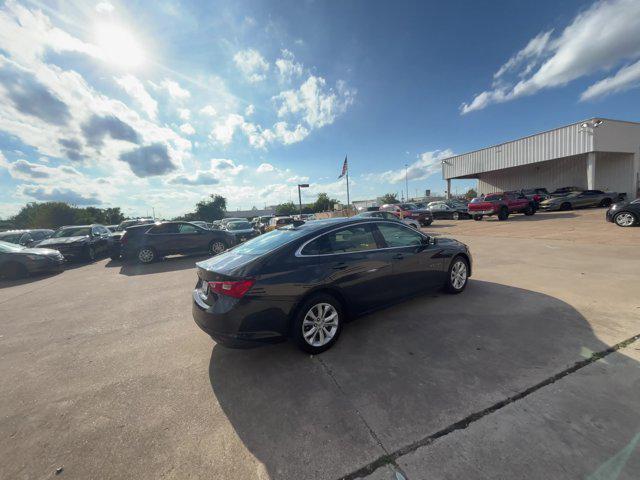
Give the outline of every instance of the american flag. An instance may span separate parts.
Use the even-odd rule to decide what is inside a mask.
[[[338,178],[339,179],[346,175],[348,171],[348,163],[347,156],[345,156],[345,159],[343,164],[342,171]]]

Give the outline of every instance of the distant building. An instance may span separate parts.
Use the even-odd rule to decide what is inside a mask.
[[[611,191],[627,194],[627,198],[633,199],[640,195],[640,123],[598,118],[591,119],[478,150],[444,159],[442,163],[443,178],[447,181],[448,196],[451,191],[451,179],[478,179],[477,194],[532,188],[545,188],[550,192],[561,187],[577,187],[582,189]]]

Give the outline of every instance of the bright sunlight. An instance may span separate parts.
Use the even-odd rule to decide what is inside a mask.
[[[98,25],[96,29],[96,36],[97,44],[101,52],[104,59],[108,62],[119,67],[126,68],[133,68],[138,67],[143,64],[145,59],[143,50],[138,42],[132,34],[124,28],[116,24],[109,23]]]

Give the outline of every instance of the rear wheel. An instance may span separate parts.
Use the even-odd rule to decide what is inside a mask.
[[[620,212],[614,217],[614,221],[618,226],[623,227],[630,227],[638,223],[638,219],[630,212]]]
[[[222,241],[220,240],[216,240],[211,243],[209,248],[211,255],[215,255],[219,254],[223,252],[227,249],[227,245]]]
[[[567,211],[565,210],[570,210],[572,207],[571,203],[567,202],[561,203],[560,210]]]
[[[507,220],[509,215],[508,209],[504,207],[502,207],[499,212],[498,215],[498,220],[501,221]]]
[[[137,254],[137,258],[140,263],[147,264],[152,263],[157,257],[155,250],[149,247],[143,247],[138,250]]]
[[[468,282],[469,266],[465,258],[461,256],[456,256],[452,262],[449,268],[445,287],[447,292],[455,294],[461,293],[465,289]]]
[[[483,217],[483,215],[474,215],[473,218],[473,220],[477,221],[481,221]]]
[[[330,294],[320,293],[312,296],[304,302],[299,309],[292,326],[293,330],[292,335],[294,340],[300,349],[311,354],[318,354],[330,348],[337,340],[341,332],[344,318],[342,304]]]

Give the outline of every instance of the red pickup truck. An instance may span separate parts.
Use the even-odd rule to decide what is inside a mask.
[[[493,193],[481,198],[473,199],[468,205],[468,212],[474,220],[479,221],[485,216],[497,215],[499,220],[506,220],[510,214],[517,213],[522,213],[529,216],[535,214],[535,203],[521,194],[505,193]]]

